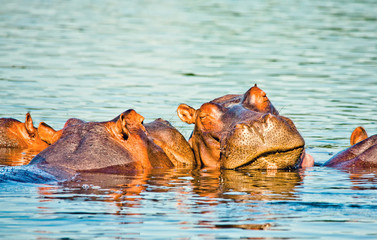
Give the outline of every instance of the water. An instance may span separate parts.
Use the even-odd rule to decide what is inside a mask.
[[[26,112],[30,112],[36,125],[42,120],[59,130],[68,118],[77,117],[87,121],[108,121],[125,110],[133,108],[145,117],[147,123],[158,117],[168,120],[188,138],[193,126],[180,122],[175,112],[179,103],[186,103],[196,108],[205,102],[221,95],[244,92],[255,83],[264,90],[281,113],[293,120],[306,140],[307,152],[313,155],[317,163],[323,163],[335,153],[349,146],[349,137],[353,129],[362,124],[371,135],[376,134],[377,88],[377,29],[376,4],[374,0],[355,1],[341,0],[319,1],[162,1],[1,1],[0,16],[0,117],[10,117],[23,120]],[[375,171],[347,172],[317,166],[308,170],[295,172],[277,171],[238,172],[179,169],[149,172],[134,176],[89,176],[85,179],[60,185],[7,183],[0,184],[0,239],[104,239],[108,238],[157,239],[175,238],[182,239],[244,238],[289,239],[333,239],[377,238],[377,183]],[[33,153],[6,153],[1,154],[2,164],[7,164],[7,158],[18,154],[19,164],[27,162]]]

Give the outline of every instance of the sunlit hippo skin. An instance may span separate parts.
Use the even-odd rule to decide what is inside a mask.
[[[61,130],[55,130],[47,124],[44,122],[42,122],[40,123],[38,128],[41,139],[49,145],[53,144],[54,143],[58,140],[59,140],[62,135],[63,131],[63,129],[69,126],[80,124],[86,122],[82,120],[75,118],[71,118],[67,120],[64,126]]]
[[[46,127],[44,124],[40,124],[38,128],[35,128],[30,113],[26,114],[25,122],[21,122],[15,119],[11,118],[0,118],[0,148],[26,149],[37,151],[41,151],[50,145],[43,140],[44,139],[40,136],[40,132],[44,132]]]
[[[34,127],[32,119],[28,112],[24,123],[12,118],[0,118],[0,163],[8,166],[27,165],[33,157],[59,139],[63,130],[56,131],[44,122],[40,122],[38,128]],[[76,124],[84,121],[77,119],[69,119],[65,124],[65,126]]]
[[[344,169],[351,169],[353,168],[358,169],[377,168],[377,134],[369,137],[363,127],[357,127],[353,132],[350,139],[350,142],[352,146],[340,152],[333,157],[324,164],[324,166],[337,168]]]
[[[368,135],[366,131],[363,127],[360,126],[356,128],[355,129],[352,133],[350,138],[350,142],[351,146],[354,145],[359,142],[364,140],[368,138]]]
[[[196,163],[194,154],[189,144],[181,133],[175,128],[167,121],[159,118],[152,122],[144,124],[144,126],[148,135],[153,141],[157,145],[163,150],[173,164],[177,167],[186,167],[188,166],[195,167]]]
[[[276,109],[271,103],[266,95],[267,94],[255,85],[243,94],[239,95],[226,95],[203,104],[199,109],[195,109],[185,104],[178,105],[177,113],[180,119],[189,124],[196,124],[189,140],[189,143],[193,150],[198,164],[203,167],[210,167],[228,169],[280,169],[295,168],[299,167],[305,158],[305,154],[303,152],[305,143],[292,121],[288,118],[280,115]]]
[[[23,166],[22,172],[33,176],[29,176],[26,181],[39,181],[39,178],[27,172],[29,168],[44,178],[50,179],[54,177],[58,180],[64,180],[76,175],[78,173],[95,173],[99,172],[117,174],[130,174],[146,170],[158,168],[170,168],[184,166],[194,167],[195,163],[194,155],[188,143],[180,133],[166,121],[159,119],[147,124],[143,125],[144,118],[135,111],[131,109],[124,112],[120,115],[112,120],[105,122],[88,122],[80,121],[73,124],[69,124],[63,128],[60,138],[57,141],[33,158],[29,165]],[[20,177],[8,179],[7,180],[23,181]],[[40,171],[47,173],[51,176],[46,177]],[[14,170],[5,169],[6,172],[14,172]],[[175,139],[171,142],[164,142],[169,139]],[[172,146],[176,144],[180,146]]]
[[[184,139],[183,135],[179,133],[179,131],[172,126],[168,121],[159,118],[154,121],[149,123],[143,124],[145,128],[146,133],[153,141],[156,144],[162,149],[172,162],[173,162],[174,166],[184,166],[188,165],[191,166],[195,164],[194,156],[192,151],[186,140]],[[43,134],[43,139],[50,144],[54,143],[61,138],[64,129],[70,126],[77,125],[85,123],[82,119],[72,118],[65,123],[64,128],[58,131],[55,130],[44,123],[45,126]],[[114,122],[118,121],[121,115],[120,115],[110,121]]]

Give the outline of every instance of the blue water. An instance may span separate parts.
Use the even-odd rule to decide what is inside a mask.
[[[26,112],[30,112],[36,126],[42,120],[59,130],[68,118],[74,117],[89,121],[108,121],[131,107],[144,116],[147,122],[159,117],[168,120],[188,138],[193,127],[181,122],[175,113],[179,103],[186,103],[196,108],[206,101],[229,93],[240,94],[256,83],[263,89],[280,113],[292,119],[305,139],[308,152],[313,155],[317,163],[323,163],[336,153],[349,146],[349,137],[354,128],[361,125],[371,134],[376,134],[377,90],[377,4],[374,0],[282,1],[152,1],[27,1],[0,1],[0,117],[12,117],[23,121]],[[317,166],[306,170],[297,172],[275,171],[240,172],[179,169],[149,172],[134,176],[100,175],[61,184],[30,184],[9,182],[0,184],[0,239],[167,239],[259,238],[264,239],[336,239],[377,238],[377,184],[376,171],[369,169],[362,172],[348,172]],[[19,164],[27,162],[34,153],[17,153]],[[14,153],[0,152],[2,164],[9,164],[8,158]]]

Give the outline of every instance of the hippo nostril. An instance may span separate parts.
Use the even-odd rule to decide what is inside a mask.
[[[262,116],[262,122],[266,123],[274,117],[271,113],[268,113]]]
[[[247,125],[243,123],[238,123],[240,124],[236,124],[235,128],[238,129],[246,129],[249,127]]]

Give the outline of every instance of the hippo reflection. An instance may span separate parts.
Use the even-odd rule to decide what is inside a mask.
[[[340,152],[333,157],[324,164],[324,166],[346,169],[355,168],[377,168],[377,134],[369,137],[368,136],[364,128],[358,126],[353,132],[350,139],[350,142],[352,146]]]
[[[305,143],[303,139],[293,123],[288,117],[281,116],[266,96],[266,93],[255,85],[243,94],[239,95],[226,95],[204,104],[197,110],[185,104],[181,104],[177,110],[178,115],[181,120],[189,124],[196,124],[189,141],[197,160],[197,164],[207,167],[220,167],[226,169],[278,169],[295,168],[299,166],[302,160],[300,157],[303,153]]]
[[[208,206],[219,205],[219,209],[233,203],[244,203],[253,205],[257,202],[278,201],[290,201],[298,198],[296,189],[304,183],[299,171],[288,171],[280,170],[260,171],[254,170],[246,171],[180,168],[173,169],[152,169],[132,175],[118,175],[102,173],[82,173],[73,181],[67,181],[58,186],[44,186],[39,190],[42,199],[59,199],[76,201],[83,197],[88,201],[100,201],[113,202],[118,209],[113,214],[124,215],[134,214],[137,208],[143,208],[146,199],[150,198],[150,192],[154,196],[153,201],[157,204],[163,204],[167,201],[182,214],[187,214],[188,208],[203,216],[198,223],[202,228],[236,228],[258,230],[263,230],[270,227],[270,223],[262,223],[256,218],[246,219],[240,222],[224,222],[220,223],[215,219],[211,218],[212,211],[208,211]],[[181,221],[185,221],[184,217]]]
[[[182,135],[166,121],[159,119],[144,125],[143,122],[144,118],[133,109],[126,111],[111,121],[103,122],[87,122],[79,121],[72,124],[66,124],[67,126],[62,129],[59,139],[54,143],[36,156],[23,170],[23,174],[30,168],[41,170],[59,178],[66,178],[80,172],[131,173],[147,169],[160,168],[170,168],[176,166],[182,166],[187,165],[192,167],[195,163],[194,156],[190,147]],[[13,173],[17,170],[11,170]]]

